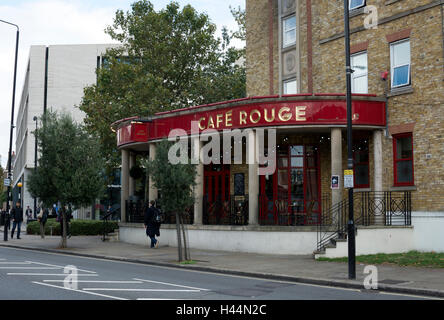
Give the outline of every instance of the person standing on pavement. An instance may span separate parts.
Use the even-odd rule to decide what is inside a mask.
[[[149,204],[149,208],[145,211],[144,220],[144,224],[146,231],[147,236],[151,239],[151,248],[158,248],[159,242],[157,238],[156,240],[156,235],[160,237],[160,224],[155,221],[155,217],[157,213],[158,209],[154,207],[155,201],[151,200]]]
[[[25,213],[25,215],[26,213],[27,223],[29,219],[32,219],[32,208],[31,210],[29,206],[28,205]]]
[[[45,224],[46,224],[49,212],[49,210],[42,205],[40,209],[40,211],[37,217],[38,220],[40,224],[40,234],[42,239],[44,239],[45,235]]]
[[[21,239],[20,237],[21,225],[23,221],[23,209],[21,208],[21,204],[19,201],[16,203],[16,207],[11,210],[11,216],[13,223],[13,225],[11,233],[11,239],[13,239],[14,233],[17,226],[17,239]]]

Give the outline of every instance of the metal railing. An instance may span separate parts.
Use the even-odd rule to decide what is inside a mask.
[[[411,191],[399,192],[388,192],[364,192],[354,193],[353,200],[355,226],[411,226]],[[347,197],[345,199],[323,211],[318,225],[317,238],[317,251],[323,251],[327,245],[334,244],[335,239],[346,239],[348,224],[349,206]]]
[[[144,215],[146,210],[148,206],[147,202],[139,200],[140,201],[135,201],[128,200],[126,203],[126,222],[131,223],[144,223]],[[192,207],[187,208],[182,212],[183,222],[185,224],[194,224],[194,205],[190,206]],[[175,214],[169,213],[164,213],[164,219],[163,224],[176,224],[176,218]],[[161,201],[157,201],[155,206],[161,210]]]
[[[248,205],[248,195],[241,196],[237,196],[231,195],[228,200],[222,200],[218,199],[214,201],[208,201],[208,197],[206,196],[203,197],[203,224],[208,225],[248,225],[249,212]]]

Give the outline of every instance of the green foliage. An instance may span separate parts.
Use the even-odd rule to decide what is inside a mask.
[[[194,196],[192,192],[192,188],[195,184],[196,169],[196,165],[190,164],[171,164],[168,159],[168,155],[169,149],[172,143],[165,140],[157,144],[156,152],[156,156],[154,160],[146,160],[145,165],[149,174],[152,175],[155,187],[161,190],[162,194],[161,203],[163,211],[167,213],[183,213],[184,209],[190,207],[194,202]]]
[[[160,11],[155,11],[153,5],[148,0],[141,0],[132,4],[131,10],[125,13],[121,10],[117,10],[113,25],[106,28],[106,33],[122,44],[121,48],[108,50],[106,54],[106,64],[97,71],[97,84],[84,88],[84,96],[79,108],[86,113],[85,123],[90,133],[97,134],[102,148],[102,154],[107,158],[107,168],[115,167],[119,162],[119,153],[116,149],[116,134],[110,130],[110,125],[115,121],[132,116],[150,116],[157,112],[214,102],[245,97],[246,89],[245,67],[237,62],[244,55],[244,51],[229,47],[230,38],[236,35],[229,36],[226,30],[222,40],[215,37],[216,27],[206,14],[199,13],[188,4],[181,9],[178,3],[172,2]]]
[[[41,155],[38,161],[37,169],[31,173],[27,185],[31,196],[39,198],[47,207],[51,207],[54,203],[60,202],[62,206],[77,207],[90,205],[96,198],[100,197],[103,191],[103,179],[101,174],[102,160],[97,141],[87,133],[83,126],[75,123],[69,115],[65,114],[60,115],[48,111],[42,118],[43,125],[35,133],[38,140],[38,147]]]
[[[95,220],[72,220],[70,224],[70,230],[72,236],[91,235],[102,235],[104,226],[103,221]],[[51,235],[51,227],[52,229],[52,235],[56,235],[60,236],[61,227],[59,222],[54,219],[48,219],[45,225],[45,235]],[[27,234],[40,234],[40,226],[39,222],[35,221],[27,224]],[[106,231],[110,233],[119,228],[117,222],[113,221],[109,221],[106,225]]]
[[[402,266],[432,267],[439,268],[444,268],[444,253],[428,252],[410,251],[406,253],[390,254],[385,254],[363,255],[356,257],[356,262],[360,263],[376,265],[377,264],[392,264]],[[318,259],[318,261],[337,262],[346,262],[349,260],[345,257],[343,258],[322,258],[322,257]]]

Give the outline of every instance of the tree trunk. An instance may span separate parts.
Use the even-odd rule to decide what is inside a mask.
[[[183,220],[183,215],[180,215],[180,223],[182,230],[183,237],[184,249],[184,257],[186,261],[191,259],[190,258],[188,252],[188,250],[186,236]]]
[[[61,248],[67,248],[67,222],[66,213],[64,205],[62,205],[62,222],[63,228],[62,239]]]
[[[183,258],[182,257],[182,247],[181,242],[180,225],[180,221],[179,214],[180,213],[176,212],[176,225],[178,248],[178,258],[179,262],[182,262]]]

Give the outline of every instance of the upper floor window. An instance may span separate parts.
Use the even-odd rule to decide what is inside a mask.
[[[364,6],[365,4],[365,0],[349,0],[349,10],[351,10],[359,8]]]
[[[284,81],[283,84],[283,94],[297,94],[297,83],[296,79],[289,79],[291,80]]]
[[[296,16],[292,16],[285,19],[283,19],[283,48],[296,44]]]
[[[411,69],[410,52],[410,39],[404,40],[390,44],[391,71],[391,87],[394,88],[411,84],[410,83],[410,73]]]
[[[368,67],[367,52],[361,52],[351,56],[351,67],[354,71],[352,74],[352,93],[356,93],[367,94],[368,92]]]
[[[413,140],[412,133],[406,133],[393,136],[394,167],[394,185],[397,186],[414,185],[414,175],[413,152]]]

